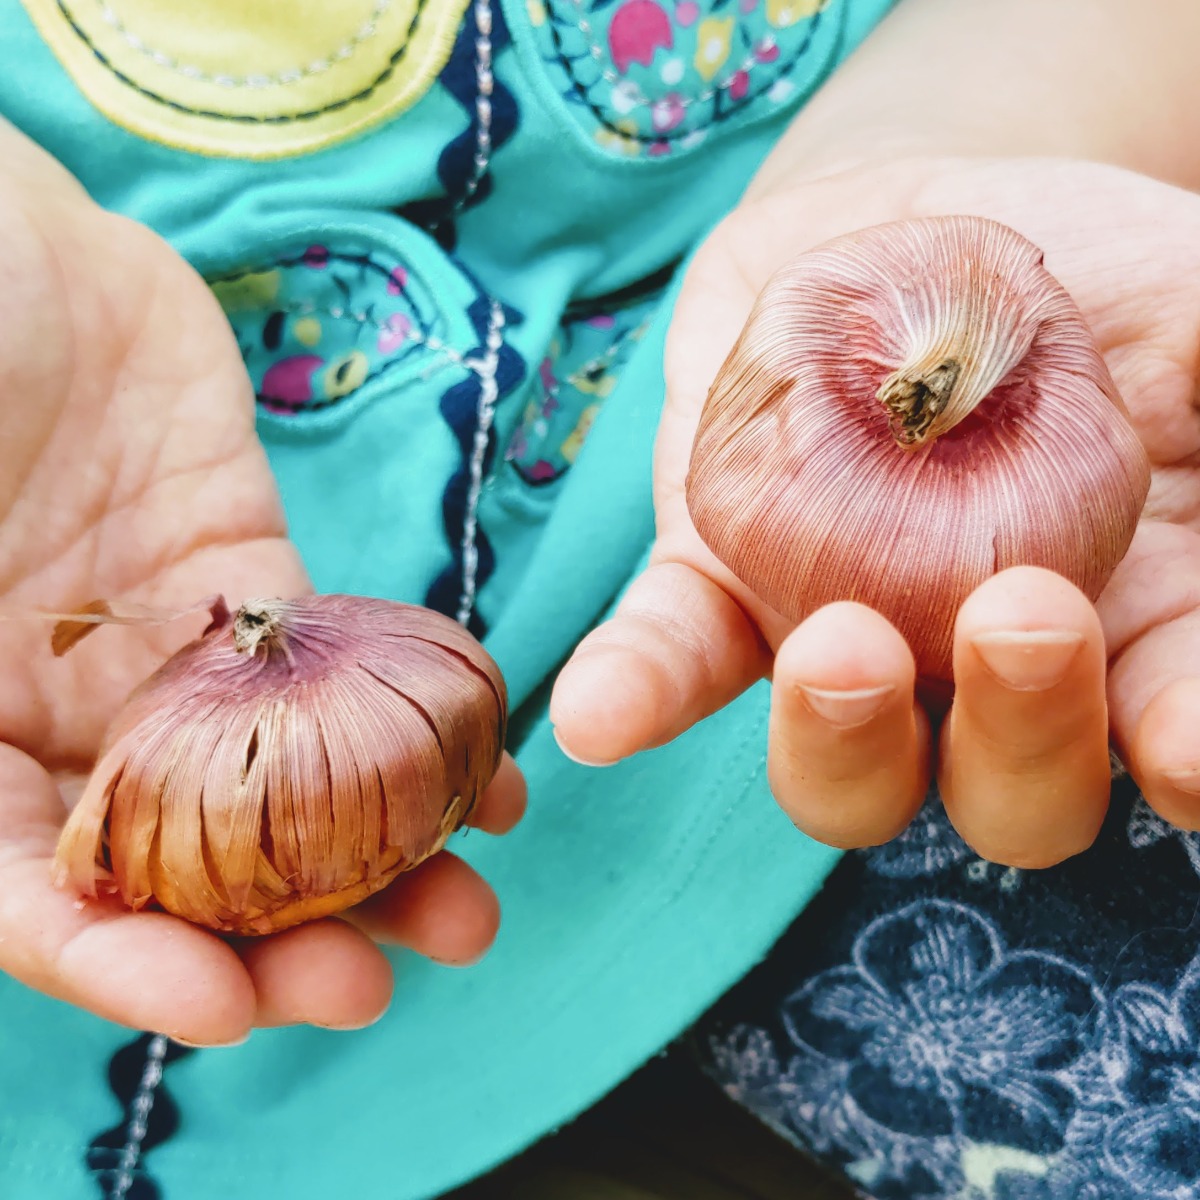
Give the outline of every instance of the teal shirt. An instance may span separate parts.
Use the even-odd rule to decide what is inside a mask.
[[[892,4],[886,0],[481,0],[409,5],[365,0],[335,46],[307,47],[303,2],[278,58],[261,65],[252,39],[193,5],[172,31],[151,4],[114,0],[0,0],[0,111],[73,171],[99,202],[158,229],[209,281],[229,316],[258,396],[260,427],[298,545],[318,587],[422,602],[465,617],[499,661],[512,690],[514,749],[530,783],[530,816],[509,838],[459,837],[453,845],[494,883],[505,915],[496,947],[480,966],[457,972],[396,952],[397,998],[381,1023],[353,1035],[302,1029],[259,1032],[243,1047],[170,1056],[154,1104],[178,1129],[143,1143],[134,1182],[165,1197],[384,1195],[396,1200],[433,1196],[483,1170],[576,1115],[687,1026],[760,958],[820,884],[837,855],[798,836],[771,800],[764,777],[766,702],[761,686],[671,745],[600,773],[572,765],[556,750],[544,710],[554,671],[634,577],[652,542],[651,447],[663,395],[662,347],[681,262],[733,203],[789,119]],[[131,1095],[107,1077],[112,1056],[141,1054],[130,1033],[0,979],[0,1194],[8,1200],[62,1200],[111,1194]]]

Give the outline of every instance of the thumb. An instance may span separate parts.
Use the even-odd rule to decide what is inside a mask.
[[[586,765],[607,765],[645,749],[667,743],[700,720],[723,707],[769,670],[771,656],[754,623],[731,595],[708,576],[684,562],[667,560],[655,562],[632,584],[612,617],[583,640],[557,678],[550,704],[550,718],[563,752]]]
[[[757,294],[738,267],[738,252],[726,220],[695,255],[683,282],[668,336],[664,367],[668,393],[656,441],[654,490],[658,539],[649,568],[631,585],[612,618],[583,640],[560,674],[551,698],[550,716],[563,752],[588,765],[608,764],[669,741],[726,704],[769,670],[770,654],[752,617],[753,599],[744,595],[739,603],[740,586],[713,557],[694,530],[686,507],[685,484],[692,443],[709,386],[745,323]]]

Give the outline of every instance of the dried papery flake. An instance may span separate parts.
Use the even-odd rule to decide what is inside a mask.
[[[296,600],[251,602],[233,614],[215,606],[209,631],[175,655],[134,693],[111,727],[96,770],[62,833],[55,864],[58,882],[89,894],[116,893],[131,907],[156,906],[213,929],[244,934],[262,934],[342,910],[436,852],[460,825],[500,765],[506,724],[507,693],[499,669],[477,640],[450,619],[424,608],[358,597],[331,595]]]
[[[1007,227],[973,216],[895,222],[839,238],[801,256],[770,280],[710,392],[694,442],[686,498],[695,527],[717,556],[766,604],[797,623],[827,603],[853,599],[891,619],[912,646],[922,678],[938,683],[950,681],[953,622],[962,602],[985,578],[1012,565],[1037,565],[1059,572],[1095,599],[1128,547],[1149,487],[1149,464],[1083,316],[1043,264],[1041,250]]]

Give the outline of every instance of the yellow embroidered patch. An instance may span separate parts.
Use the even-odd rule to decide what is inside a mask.
[[[147,0],[21,0],[37,28],[86,97],[111,120],[142,137],[182,149],[214,156],[266,159],[312,152],[347,138],[411,106],[427,91],[447,61],[468,0],[191,0],[186,4]]]

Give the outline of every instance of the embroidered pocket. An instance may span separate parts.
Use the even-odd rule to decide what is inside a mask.
[[[537,369],[537,376],[520,422],[509,438],[504,454],[507,465],[525,484],[536,488],[557,482],[574,463],[603,404],[616,385],[622,363],[648,327],[648,319],[635,312],[591,317],[563,324]]]
[[[363,401],[368,383],[385,378],[392,389],[446,367],[466,368],[465,355],[455,344],[473,344],[474,338],[467,329],[452,328],[452,317],[435,300],[433,286],[406,263],[359,239],[341,236],[329,245],[315,244],[283,252],[263,262],[212,277],[209,284],[231,322],[265,420],[283,418],[285,424]]]
[[[618,303],[616,296],[569,309],[539,359],[531,359],[528,378],[522,390],[522,407],[500,428],[499,461],[485,499],[521,524],[538,525],[552,508],[562,484],[582,452],[595,421],[620,382],[624,368],[649,328],[661,301],[661,287],[650,294],[641,292],[635,300]]]
[[[422,234],[396,221],[387,232],[322,223],[325,241],[317,245],[298,238],[245,258],[242,265],[205,273],[233,328],[259,404],[259,429],[282,493],[291,532],[319,588],[400,597],[427,604],[482,630],[475,597],[495,567],[487,523],[480,515],[481,494],[497,456],[497,423],[511,427],[510,397],[526,375],[524,360],[506,337],[521,315],[481,289]]]
[[[514,7],[523,4],[527,14],[510,13],[510,23],[521,33],[527,63],[553,97],[551,102],[603,152],[613,156],[635,158],[675,157],[702,144],[718,129],[768,117],[812,88],[823,76],[837,50],[847,0],[505,0]]]
[[[158,0],[22,0],[33,22],[82,92],[112,121],[145,138],[177,148],[215,156],[274,158],[314,151],[354,135],[410,107],[427,91],[447,61],[468,0],[293,0],[195,0],[187,4],[163,4]]]

